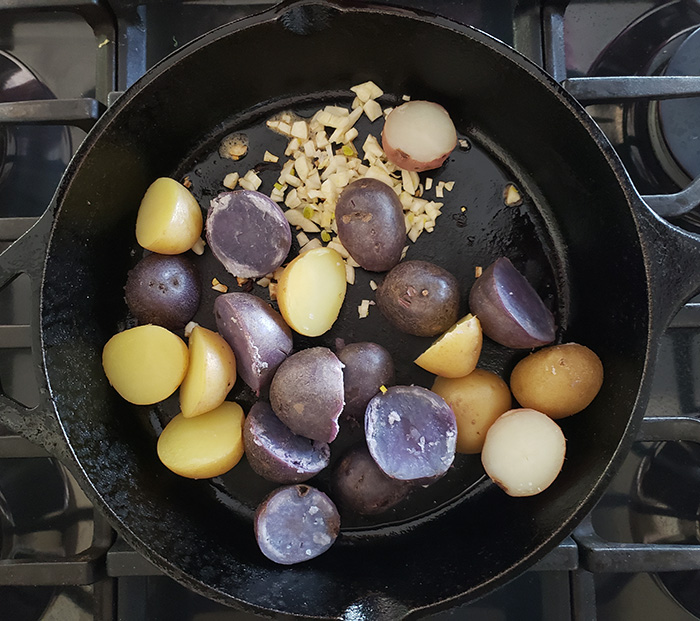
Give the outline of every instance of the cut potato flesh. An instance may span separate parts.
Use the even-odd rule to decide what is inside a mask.
[[[463,377],[471,373],[475,368],[479,358],[482,346],[482,332],[479,320],[474,316],[470,314],[460,320],[439,338],[420,356],[415,360],[416,364],[428,371],[442,377],[453,378]]]
[[[113,336],[106,344],[103,351],[103,365],[105,373],[110,383],[125,400],[138,405],[149,405],[166,399],[178,388],[186,374],[188,366],[188,350],[184,342],[177,335],[162,327],[150,324],[123,331]]]
[[[187,374],[180,388],[180,405],[183,416],[187,418],[197,416],[216,408],[223,402],[236,381],[236,361],[233,351],[226,341],[217,333],[197,325],[192,331],[189,341],[189,365]]]
[[[162,254],[171,255],[183,253],[190,249],[200,238],[203,226],[203,219],[201,209],[195,198],[183,185],[171,178],[164,177],[156,179],[149,187],[140,204],[136,224],[136,237],[139,244],[145,249]]]
[[[538,494],[551,485],[559,473],[563,465],[566,449],[566,440],[559,426],[545,414],[531,409],[516,409],[507,412],[497,419],[488,430],[482,453],[482,463],[488,476],[509,495],[518,497]]]
[[[346,293],[346,276],[344,263],[340,254],[333,249],[324,247],[308,251],[294,259],[285,269],[279,281],[277,296],[281,314],[289,326],[297,332],[306,336],[319,336],[329,330],[337,318]]]
[[[160,435],[157,446],[158,455],[161,461],[168,469],[184,477],[198,479],[214,477],[225,473],[236,465],[244,453],[243,436],[244,413],[239,404],[232,402],[225,402],[215,409],[193,418],[185,418],[181,413],[171,420]]]

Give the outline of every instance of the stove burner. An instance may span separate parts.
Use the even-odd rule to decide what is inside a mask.
[[[684,442],[669,442],[661,444],[641,462],[635,488],[632,494],[631,527],[634,539],[645,543],[686,544],[700,544],[700,444]],[[677,603],[693,615],[700,617],[700,571],[679,571],[655,574],[654,579]]]
[[[65,127],[21,125],[0,126],[0,216],[38,216],[46,209],[72,153],[70,134]],[[0,51],[0,103],[55,98],[49,89],[26,67],[10,54]]]
[[[700,98],[685,98],[660,101],[658,105],[658,113],[661,129],[670,153],[683,170],[688,178],[692,179],[700,174]],[[672,76],[695,76],[700,75],[700,28],[688,36],[678,48],[667,65],[665,73]]]
[[[617,151],[637,188],[643,194],[674,193],[687,186],[692,179],[700,173],[700,159],[694,163],[690,161],[700,153],[700,146],[693,147],[692,141],[697,140],[700,133],[700,122],[693,126],[700,104],[700,98],[659,101],[637,101],[596,106],[590,109],[592,116],[601,126]],[[591,76],[659,75],[698,75],[700,67],[694,65],[689,55],[700,51],[700,38],[693,36],[700,25],[700,11],[698,6],[686,0],[677,0],[657,7],[645,13],[618,35],[601,53],[588,71]],[[678,220],[678,224],[692,231],[700,232],[700,215],[696,210]]]

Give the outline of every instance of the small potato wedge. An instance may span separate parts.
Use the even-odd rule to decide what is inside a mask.
[[[460,320],[439,338],[422,354],[414,361],[417,365],[434,374],[442,377],[451,378],[463,377],[474,371],[480,355],[483,341],[481,326],[477,317],[470,314]]]
[[[136,239],[143,248],[160,254],[171,255],[180,254],[190,249],[201,236],[203,227],[203,218],[200,206],[188,189],[173,179],[166,177],[162,177],[155,180],[149,187],[141,202],[138,212],[136,224]]]
[[[236,361],[233,351],[226,341],[217,333],[197,325],[192,331],[189,340],[189,364],[188,371],[180,388],[180,403],[182,414],[185,418],[195,417],[211,410],[221,405],[236,381]]]
[[[210,478],[223,474],[235,466],[244,454],[243,435],[244,413],[239,404],[232,402],[224,402],[215,409],[194,418],[185,418],[181,412],[169,422],[158,439],[157,450],[161,462],[170,470],[181,476],[194,479]]]
[[[164,400],[178,388],[187,372],[189,359],[187,346],[177,335],[160,326],[149,324],[129,329],[116,334],[108,341],[103,350],[102,362],[105,373],[110,383],[123,398],[132,403],[139,405],[149,405]]]
[[[306,252],[298,256],[286,266],[278,284],[277,299],[282,316],[292,329],[305,336],[320,336],[330,329],[337,318],[346,293],[346,274],[344,261],[338,252],[330,248],[320,247]]]

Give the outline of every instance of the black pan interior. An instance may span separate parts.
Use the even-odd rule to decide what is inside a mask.
[[[303,15],[255,18],[216,31],[168,59],[117,102],[80,149],[58,194],[58,212],[47,259],[42,306],[42,331],[50,389],[79,473],[129,542],[173,576],[202,593],[225,603],[310,616],[335,617],[352,605],[372,607],[376,593],[403,612],[477,596],[543,555],[583,516],[610,475],[633,414],[646,359],[648,319],[647,283],[634,218],[608,154],[578,110],[524,61],[483,34],[437,20],[396,12],[336,9],[320,4],[306,6]],[[409,258],[431,259],[456,274],[463,287],[463,312],[475,269],[505,253],[529,277],[556,313],[560,340],[584,342],[601,356],[607,377],[599,397],[587,411],[561,423],[568,441],[566,467],[551,489],[531,499],[512,499],[483,479],[478,458],[462,456],[446,478],[387,516],[373,521],[351,520],[333,549],[314,561],[291,568],[276,566],[262,558],[252,536],[251,511],[269,486],[256,480],[244,462],[219,480],[197,482],[178,478],[158,463],[154,438],[178,405],[173,400],[155,408],[128,407],[109,387],[101,369],[101,347],[127,320],[122,288],[129,268],[142,256],[134,240],[135,213],[146,187],[158,176],[190,177],[202,207],[218,192],[230,164],[214,155],[220,138],[230,131],[244,129],[253,137],[251,151],[234,171],[256,165],[265,149],[281,154],[284,140],[263,128],[265,118],[284,108],[307,114],[324,102],[349,103],[347,87],[371,78],[391,97],[406,94],[444,104],[473,148],[453,154],[438,176],[456,182],[434,234],[425,234],[409,250]],[[361,274],[334,330],[314,342],[333,347],[334,339],[375,340],[390,348],[401,371],[398,380],[430,386],[430,376],[415,372],[410,363],[427,341],[394,333],[374,308],[369,319],[357,321],[355,308],[359,299],[372,298],[367,276]],[[209,279],[214,276],[235,290],[235,282],[206,254],[200,261],[207,295],[197,320],[213,328]],[[506,375],[520,355],[488,344],[481,365]],[[507,208],[500,199],[505,182],[514,182],[526,196],[523,206]],[[232,395],[248,405],[252,396],[238,385]],[[271,169],[261,174],[269,186],[277,175]]]

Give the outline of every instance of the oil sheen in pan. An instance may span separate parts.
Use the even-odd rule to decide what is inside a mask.
[[[564,255],[557,241],[558,236],[546,214],[546,206],[524,174],[506,165],[508,155],[475,128],[458,128],[461,137],[468,139],[471,149],[455,149],[441,169],[421,174],[437,180],[455,181],[453,191],[444,193],[442,212],[432,233],[423,233],[414,245],[408,240],[407,259],[420,259],[436,263],[455,275],[461,286],[461,313],[466,315],[468,294],[478,266],[484,267],[500,256],[508,256],[542,296],[555,315],[559,326],[565,325],[567,301]],[[178,181],[188,177],[192,184],[190,189],[205,210],[213,197],[227,189],[222,185],[225,175],[233,171],[242,174],[255,167],[263,181],[259,191],[269,193],[285,160],[286,138],[267,129],[264,121],[285,109],[307,118],[327,102],[350,107],[351,98],[337,94],[330,100],[327,95],[297,103],[262,107],[221,127],[219,132],[203,140],[202,145],[172,173]],[[374,341],[389,349],[397,369],[396,383],[431,387],[434,377],[412,362],[433,340],[399,333],[382,317],[376,306],[370,307],[370,317],[359,320],[357,308],[363,299],[375,299],[369,280],[380,282],[383,275],[357,270],[355,285],[349,285],[341,314],[329,332],[315,339],[295,335],[295,349],[321,345],[335,350],[336,338],[349,342]],[[386,513],[369,517],[343,516],[343,531],[352,537],[383,533],[389,528],[409,528],[432,517],[458,502],[464,502],[488,485],[478,455],[457,455],[453,466],[443,478],[428,487],[418,488],[407,499]],[[211,495],[241,516],[250,519],[262,498],[279,485],[258,478],[244,459],[228,473],[211,481]],[[195,257],[203,279],[203,300],[195,319],[200,325],[216,330],[212,307],[218,292],[210,289],[213,277],[228,286],[228,291],[241,291],[235,280],[206,248],[203,256]],[[479,366],[497,372],[507,380],[512,368],[525,352],[512,352],[485,339]],[[220,157],[218,149],[221,138],[234,131],[246,133],[250,145],[247,153],[239,162]],[[332,445],[332,465],[348,446],[364,439],[362,430],[345,425]],[[151,418],[155,432],[177,413],[177,398],[172,398],[157,407],[157,416]],[[356,125],[360,135],[355,142],[359,151],[368,132],[380,139],[382,119],[370,123],[364,115]],[[228,398],[240,402],[246,412],[257,397],[239,380]],[[503,197],[504,187],[513,182],[523,195],[522,205],[506,206]],[[330,489],[330,468],[308,482],[329,493]],[[278,165],[262,164],[265,150],[281,157]],[[268,289],[254,285],[251,292],[269,301]],[[382,105],[395,105],[397,100],[386,96]],[[424,197],[432,200],[435,190],[425,192]],[[294,240],[290,257],[299,251]]]

